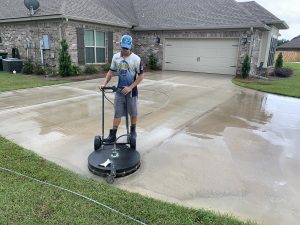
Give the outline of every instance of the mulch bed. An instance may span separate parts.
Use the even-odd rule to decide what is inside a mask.
[[[40,75],[36,75],[18,74],[14,75],[17,76],[22,76],[33,77],[41,79],[46,80],[61,81],[59,80],[78,81],[89,80],[93,79],[104,78],[106,75],[106,73],[100,73],[96,74],[86,75],[72,76],[66,77],[56,76]]]

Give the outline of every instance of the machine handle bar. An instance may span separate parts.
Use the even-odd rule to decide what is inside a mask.
[[[107,90],[113,90],[111,91],[115,92],[117,91],[117,87],[115,86],[104,86],[106,87],[102,87],[102,91]]]

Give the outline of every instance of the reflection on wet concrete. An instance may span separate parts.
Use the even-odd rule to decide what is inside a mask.
[[[226,128],[231,127],[235,127],[255,130],[259,128],[261,124],[265,124],[269,122],[272,117],[272,112],[268,112],[265,108],[267,100],[267,95],[262,95],[258,93],[251,95],[241,92],[225,102],[211,113],[200,119],[190,126],[188,127],[187,132],[193,135],[199,136],[199,135],[203,138],[209,138],[210,135],[217,135],[221,136]]]
[[[261,93],[256,91],[240,89],[231,84],[230,77],[207,74],[198,74],[174,72],[165,72],[148,75],[140,86],[140,97],[137,146],[142,158],[141,168],[134,174],[116,181],[115,186],[191,207],[202,207],[229,213],[242,218],[252,219],[265,224],[298,224],[300,220],[300,181],[299,177],[300,165],[299,139],[300,127],[300,100]],[[31,149],[47,159],[85,176],[94,177],[87,169],[87,157],[93,149],[93,139],[96,134],[100,134],[101,124],[101,99],[97,87],[99,80],[89,81],[28,90],[0,93],[0,134],[22,146]],[[106,102],[105,109],[105,133],[111,127],[113,106]],[[118,131],[119,135],[125,132],[124,122]],[[108,98],[113,100],[114,96],[108,93]],[[117,82],[113,78],[112,83]]]

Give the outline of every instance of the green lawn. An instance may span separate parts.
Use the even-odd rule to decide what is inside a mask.
[[[13,90],[27,88],[37,87],[63,83],[67,82],[71,82],[69,81],[56,81],[46,80],[41,77],[36,77],[25,75],[19,75],[21,74],[13,75],[12,73],[2,72],[1,70],[0,75],[0,92]]]
[[[294,70],[294,74],[292,77],[284,79],[278,80],[266,81],[262,80],[260,81],[256,81],[239,79],[235,79],[234,78],[233,83],[242,87],[253,89],[265,92],[287,96],[300,98],[300,63],[284,63],[284,67],[290,68]]]
[[[220,214],[208,211],[191,209],[145,197],[141,195],[124,191],[108,185],[103,181],[98,181],[80,176],[62,168],[41,158],[32,152],[22,148],[0,136],[0,167],[9,169],[43,181],[63,187],[79,193],[98,201],[121,212],[147,224],[161,224],[183,225],[187,224],[204,225],[230,225],[255,224],[251,222],[242,222],[230,216]],[[108,224],[106,225],[139,224],[108,209],[86,200],[78,196],[58,189],[0,169],[0,224]]]

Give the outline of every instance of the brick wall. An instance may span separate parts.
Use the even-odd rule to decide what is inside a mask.
[[[77,46],[77,37],[76,28],[80,28],[89,29],[106,32],[111,31],[113,32],[114,44],[114,52],[116,53],[119,49],[119,42],[123,34],[130,33],[129,29],[110,26],[79,22],[62,20],[54,20],[52,21],[35,21],[23,23],[14,23],[0,24],[0,35],[2,42],[0,45],[0,50],[3,50],[9,53],[8,57],[11,57],[12,48],[17,47],[23,60],[29,58],[36,62],[41,62],[40,44],[40,40],[42,40],[43,35],[49,35],[51,46],[51,50],[44,50],[44,57],[45,63],[48,63],[52,65],[58,65],[58,61],[60,45],[62,38],[66,39],[69,45],[69,52],[73,63],[78,63]]]
[[[49,35],[50,40],[51,44],[51,50],[44,50],[44,56],[46,61],[50,61],[55,60],[58,56],[59,44],[60,38],[59,40],[60,27],[61,21],[57,20],[42,22],[37,22],[31,21],[24,23],[14,23],[0,24],[0,35],[2,39],[2,44],[0,47],[0,49],[5,51],[9,53],[8,57],[11,57],[12,49],[14,47],[18,48],[20,55],[22,59],[27,59],[27,57],[37,62],[41,62],[40,43],[41,38],[42,40],[42,35]]]
[[[143,63],[147,64],[149,54],[154,53],[158,59],[158,65],[162,68],[163,58],[164,42],[166,38],[239,38],[239,49],[237,61],[237,74],[241,74],[241,65],[246,54],[251,54],[251,73],[254,74],[259,63],[258,61],[260,46],[261,32],[257,30],[253,32],[252,39],[250,30],[244,30],[232,31],[226,30],[192,31],[151,31],[131,32],[131,29],[75,21],[57,20],[51,20],[47,21],[34,21],[23,23],[16,23],[0,24],[0,35],[2,39],[2,45],[0,45],[0,50],[5,50],[11,54],[11,47],[18,47],[20,54],[24,60],[27,56],[37,62],[41,59],[40,55],[39,42],[45,34],[49,35],[52,49],[44,51],[45,62],[58,65],[58,59],[61,39],[65,37],[69,45],[69,51],[73,63],[78,63],[77,46],[77,36],[76,29],[79,28],[89,29],[106,32],[113,32],[114,46],[114,54],[119,50],[119,42],[122,35],[126,33],[132,34],[134,38],[133,51],[142,57]],[[243,43],[242,38],[248,37],[249,42]],[[156,43],[156,37],[160,37],[160,43]]]

